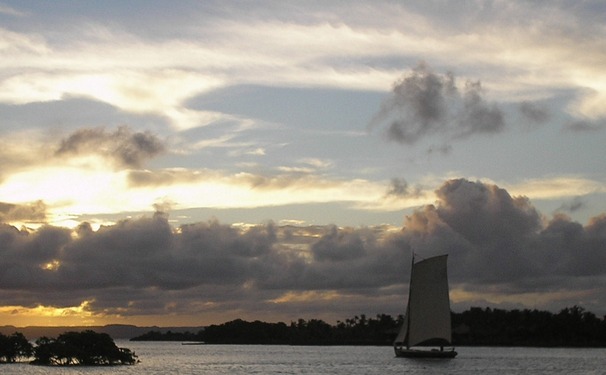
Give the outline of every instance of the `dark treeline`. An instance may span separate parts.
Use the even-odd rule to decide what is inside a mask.
[[[535,310],[510,310],[473,308],[461,313],[452,313],[453,345],[470,346],[531,346],[554,347],[606,347],[606,319],[601,319],[577,306],[562,309],[559,313]],[[178,341],[199,341],[211,344],[278,344],[301,345],[391,345],[403,321],[402,315],[395,318],[389,315],[381,314],[373,318],[362,315],[332,325],[317,319],[306,320],[300,319],[289,324],[282,323],[250,322],[238,319],[218,325],[212,325],[196,333],[163,333],[152,331],[131,340]]]
[[[284,323],[246,322],[242,320],[236,320],[219,325],[213,325],[200,332],[201,337],[203,342],[222,344],[230,343],[243,344],[280,344],[303,345],[387,345],[391,344],[401,324],[402,316],[395,319],[388,315],[382,314],[370,319],[363,315],[357,316],[352,319],[348,319],[343,322],[339,321],[336,325],[331,325],[321,320],[316,319],[306,320],[301,319],[288,325]]]
[[[301,319],[288,325],[282,322],[276,323],[270,323],[258,321],[249,322],[238,319],[218,325],[211,325],[196,333],[186,332],[181,333],[152,331],[131,339],[133,341],[198,341],[216,344],[270,344],[311,345],[386,345],[391,343],[402,321],[402,316],[395,319],[388,315],[383,314],[373,318],[368,318],[364,315],[354,317],[343,322],[338,321],[335,327],[319,319],[305,320]]]
[[[88,330],[80,332],[66,332],[55,338],[42,337],[37,339],[35,346],[30,343],[22,333],[16,332],[10,336],[0,335],[0,363],[11,363],[21,360],[28,360],[33,356],[32,364],[65,366],[76,365],[90,366],[101,365],[131,365],[137,362],[137,355],[128,349],[117,347],[111,337],[107,334]]]
[[[474,308],[459,314],[452,314],[453,338],[456,345],[516,346],[569,347],[606,347],[606,317],[600,318],[578,306],[574,306],[570,308],[566,308],[555,314],[546,311],[532,310],[515,310],[509,311],[497,309],[488,309]]]

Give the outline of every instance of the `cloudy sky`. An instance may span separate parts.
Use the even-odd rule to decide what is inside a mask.
[[[240,318],[270,321],[321,318],[331,322],[361,314],[403,314],[412,251],[422,257],[448,253],[452,307],[459,312],[471,306],[559,310],[577,304],[597,314],[606,314],[606,7],[602,1],[316,1],[156,1],[0,1],[0,322],[17,325],[116,324],[200,325]]]

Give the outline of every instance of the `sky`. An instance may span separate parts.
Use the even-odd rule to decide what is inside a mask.
[[[356,315],[404,314],[412,253],[419,259],[448,253],[451,308],[460,312],[472,306],[558,311],[576,304],[602,317],[606,312],[606,4],[601,1],[102,1],[0,1],[0,322],[15,325],[93,325],[115,323],[145,325],[206,325],[236,319],[289,322],[299,319],[345,320]]]

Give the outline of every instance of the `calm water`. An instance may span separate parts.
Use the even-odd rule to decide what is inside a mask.
[[[531,348],[479,348],[463,347],[457,348],[459,355],[455,360],[416,360],[395,358],[391,347],[335,347],[199,345],[189,346],[178,343],[117,341],[118,346],[130,348],[136,352],[142,362],[138,365],[103,368],[54,368],[17,364],[0,365],[0,373],[8,375],[17,374],[146,374],[265,374],[346,374],[350,375],[393,374],[546,374],[606,374],[606,349],[553,349]]]

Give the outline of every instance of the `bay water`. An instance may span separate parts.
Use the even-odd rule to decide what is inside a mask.
[[[568,374],[606,374],[606,348],[595,349],[557,348],[457,347],[459,354],[456,359],[448,360],[395,358],[392,347],[322,346],[208,345],[183,345],[173,342],[133,342],[117,340],[116,345],[133,350],[139,357],[140,363],[133,366],[99,367],[47,367],[30,365],[26,363],[0,364],[0,374],[13,375],[36,374],[144,374],[148,375],[163,374],[264,374],[315,374],[381,375],[398,374]]]

